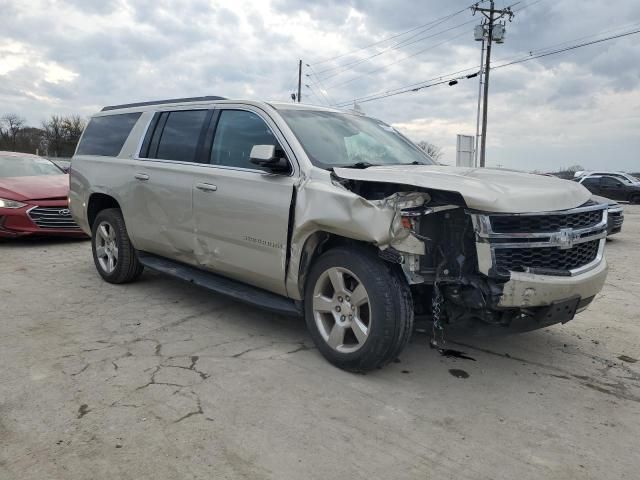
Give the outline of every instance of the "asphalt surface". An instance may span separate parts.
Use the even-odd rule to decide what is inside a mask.
[[[274,315],[150,272],[134,285],[116,286],[104,283],[93,269],[89,241],[11,241],[0,245],[0,479],[279,479],[574,479],[638,479],[640,466],[637,443],[640,436],[640,321],[637,304],[640,296],[640,206],[627,206],[624,230],[606,245],[610,271],[606,286],[589,309],[567,324],[517,336],[482,339],[459,339],[449,345],[472,359],[448,358],[427,347],[427,336],[416,334],[398,363],[366,375],[348,374],[329,365],[313,347],[302,322]]]

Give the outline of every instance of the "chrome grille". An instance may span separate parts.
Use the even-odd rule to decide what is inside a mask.
[[[492,267],[487,274],[503,277],[511,271],[529,272],[550,275],[575,275],[594,267],[602,260],[608,220],[607,205],[589,203],[580,207],[565,211],[528,214],[500,214],[469,212],[473,220],[477,244],[489,244],[491,253]]]
[[[493,231],[499,233],[542,232],[553,232],[565,228],[571,228],[576,229],[590,227],[597,225],[602,221],[603,210],[593,210],[576,213],[571,215],[537,215],[515,216],[497,216],[491,217],[491,223]]]
[[[499,270],[514,271],[524,271],[528,269],[537,269],[551,271],[555,270],[562,271],[567,271],[579,268],[592,262],[597,258],[600,240],[595,240],[578,244],[569,249],[561,249],[557,247],[525,248],[501,248],[496,250],[495,255],[495,265]]]
[[[30,217],[38,227],[46,229],[79,229],[78,225],[72,219],[69,209],[65,207],[35,207],[28,212]]]

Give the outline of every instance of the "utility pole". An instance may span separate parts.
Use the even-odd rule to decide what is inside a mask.
[[[493,41],[499,44],[504,42],[505,28],[504,22],[495,24],[502,18],[508,16],[510,22],[514,14],[510,7],[502,9],[495,9],[495,1],[491,0],[490,4],[490,8],[483,8],[476,6],[472,7],[473,13],[480,12],[485,16],[486,20],[482,25],[476,27],[475,33],[476,40],[486,42],[486,52],[485,65],[483,71],[484,83],[481,142],[480,151],[480,167],[485,167],[486,161],[485,155],[486,151],[486,142],[488,111],[489,80],[492,45]]]
[[[474,154],[474,167],[478,168],[478,161],[480,126],[480,120],[481,102],[482,96],[483,74],[483,66],[484,58],[485,42],[483,37],[482,44],[480,62],[480,69],[478,89],[478,102],[477,109],[476,128],[476,132]]]
[[[301,96],[302,76],[302,60],[299,60],[298,82],[297,101],[299,104],[301,101]]]

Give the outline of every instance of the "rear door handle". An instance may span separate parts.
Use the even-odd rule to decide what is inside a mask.
[[[142,173],[139,173],[135,174],[134,178],[141,181],[146,181],[150,179],[149,175]]]
[[[212,184],[206,183],[198,183],[195,185],[197,189],[206,192],[213,192],[217,191],[217,186]]]

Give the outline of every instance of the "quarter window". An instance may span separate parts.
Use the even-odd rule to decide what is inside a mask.
[[[142,113],[128,113],[126,114],[121,114],[93,117],[86,128],[76,152],[77,155],[89,155],[110,156],[115,157],[119,155],[121,150],[133,127]]]
[[[163,122],[164,126],[161,132],[156,132],[152,141],[152,145],[157,143],[157,153],[150,152],[150,157],[160,159],[190,162],[197,162],[196,156],[198,149],[200,138],[204,134],[205,126],[205,120],[207,117],[207,110],[192,110],[190,111],[178,111],[166,112],[161,115],[166,115],[166,123],[161,121],[157,124],[159,128]]]
[[[273,145],[279,148],[279,143],[267,125],[259,116],[252,112],[236,110],[225,110],[220,113],[211,152],[211,164],[252,169],[260,169],[256,165],[250,162],[250,155],[253,145]]]

